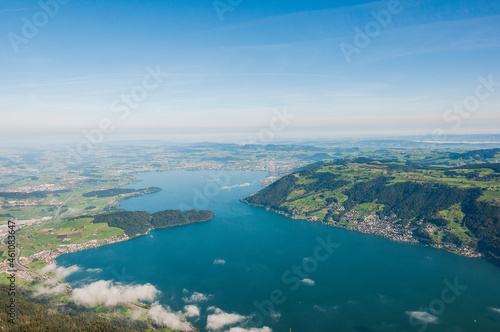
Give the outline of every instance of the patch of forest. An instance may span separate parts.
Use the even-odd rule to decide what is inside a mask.
[[[117,227],[123,229],[128,236],[133,237],[144,234],[153,229],[158,229],[188,224],[198,222],[204,222],[212,219],[214,215],[213,211],[203,210],[189,210],[185,211],[179,210],[166,210],[151,214],[144,211],[121,211],[108,214],[96,215],[94,218],[94,223],[107,223],[111,227]]]
[[[0,197],[2,197],[8,199],[20,199],[41,198],[45,198],[49,195],[57,195],[69,192],[72,190],[66,189],[62,190],[50,191],[35,191],[27,193],[25,192],[0,192]]]
[[[82,195],[84,197],[97,197],[101,198],[106,197],[112,197],[122,195],[122,194],[139,193],[143,194],[156,192],[161,190],[161,188],[155,187],[150,187],[150,188],[138,190],[134,189],[118,188],[104,190],[94,191],[89,192]]]
[[[31,291],[18,287],[16,291],[16,318],[14,324],[9,321],[10,317],[7,313],[7,310],[0,310],[0,330],[16,332],[37,331],[65,332],[69,331],[92,332],[90,331],[110,332],[143,331],[148,329],[148,325],[140,321],[127,319],[114,318],[112,322],[107,320],[89,312],[90,309],[79,307],[75,304],[70,304],[62,306],[55,310],[49,298],[43,297],[34,297]],[[9,286],[5,285],[0,285],[0,303],[5,304],[10,303]]]
[[[116,188],[114,189],[110,189],[97,191],[93,191],[86,193],[81,196],[86,197],[111,197],[120,195],[125,194],[133,193],[137,191],[134,189],[128,189]]]

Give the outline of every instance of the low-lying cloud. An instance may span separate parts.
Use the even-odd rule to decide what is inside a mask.
[[[213,264],[218,265],[223,265],[227,262],[223,259],[215,259],[213,263]]]
[[[161,292],[152,285],[151,284],[139,285],[129,285],[115,284],[111,281],[100,280],[83,287],[74,289],[73,292],[72,298],[77,304],[94,306],[98,305],[115,306],[121,303],[141,301],[146,301],[150,302],[154,301]]]
[[[405,313],[412,318],[420,321],[427,324],[438,324],[439,320],[438,317],[424,311],[409,311]]]
[[[224,327],[228,325],[232,325],[241,322],[252,317],[240,315],[236,313],[227,313],[218,308],[214,307],[210,307],[206,310],[214,312],[212,314],[208,315],[206,328],[209,330],[219,330]]]
[[[51,295],[64,293],[67,289],[66,285],[64,284],[59,284],[54,287],[46,287],[42,284],[33,294],[33,296],[36,296]]]
[[[279,320],[281,317],[281,312],[276,311],[272,311],[271,309],[270,318],[273,319],[275,321],[279,321]]]
[[[170,308],[166,309],[161,306],[162,305],[154,304],[148,313],[148,316],[159,325],[165,326],[172,329],[186,331],[195,331],[188,322],[187,323],[184,317],[178,313],[171,312]]]
[[[66,268],[66,267],[59,266],[59,267],[55,264],[50,264],[42,268],[40,272],[43,274],[46,274],[55,273],[57,278],[65,278],[72,274],[81,270],[80,266],[74,265]]]
[[[88,268],[86,271],[89,273],[101,273],[103,270],[100,268]]]
[[[500,309],[499,308],[490,307],[488,308],[491,312],[492,311],[496,313],[499,313],[500,315]]]
[[[257,328],[253,328],[247,329],[239,327],[233,327],[227,332],[272,332],[272,329],[268,327]]]
[[[195,317],[199,317],[200,315],[200,310],[197,306],[193,305],[188,305],[184,306],[184,315],[189,318]]]
[[[234,188],[250,186],[253,184],[250,183],[242,183],[244,184],[240,184],[229,186],[220,187],[222,188],[220,189],[227,190]]]
[[[130,317],[134,320],[136,320],[140,318],[142,314],[142,311],[138,310],[135,310],[131,312]]]
[[[306,278],[306,279],[301,280],[302,283],[310,286],[314,286],[315,285],[315,281],[311,279]]]
[[[319,312],[326,313],[327,311],[330,312],[337,312],[339,308],[339,306],[338,305],[330,306],[324,306],[316,305],[316,304],[312,307],[315,309],[319,311]]]
[[[186,303],[198,303],[208,301],[208,299],[212,296],[210,295],[206,295],[202,293],[196,292],[195,292],[190,296],[186,296],[181,299]],[[184,292],[187,293],[187,291]]]

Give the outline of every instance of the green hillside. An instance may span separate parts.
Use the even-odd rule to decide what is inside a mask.
[[[107,223],[111,227],[115,227],[123,229],[128,236],[133,237],[146,233],[152,229],[158,229],[188,224],[198,222],[204,222],[212,219],[214,215],[213,211],[203,210],[190,210],[186,211],[176,210],[166,210],[150,214],[144,211],[124,211],[107,214],[98,215],[94,217],[94,223]]]
[[[244,201],[252,205],[265,207],[293,218],[300,218],[327,223],[331,225],[387,237],[398,241],[413,242],[430,245],[468,256],[482,255],[500,265],[500,164],[487,164],[449,168],[421,166],[416,164],[387,161],[376,161],[365,158],[358,158],[318,163],[310,167],[285,176],[259,192],[247,197]]]
[[[14,323],[10,322],[11,317],[3,309],[0,313],[0,331],[17,331],[21,332],[30,331],[90,331],[100,331],[104,332],[109,331],[118,332],[146,330],[149,327],[145,323],[138,321],[127,320],[123,318],[113,320],[111,325],[111,319],[105,319],[93,314],[90,310],[64,304],[56,303],[60,306],[64,306],[64,313],[54,310],[54,298],[34,298],[32,291],[26,290],[19,288],[16,293],[16,303],[19,311]],[[1,284],[0,287],[0,299],[3,304],[10,303],[9,290],[9,286]]]
[[[83,218],[78,217],[70,219],[47,222],[41,225],[37,224],[26,227],[20,230],[18,234],[19,241],[22,245],[21,257],[27,257],[45,250],[56,252],[62,247],[67,248],[71,246],[81,245],[81,249],[93,247],[87,244],[92,240],[97,241],[94,246],[102,245],[126,239],[148,233],[151,229],[158,229],[198,222],[208,221],[213,218],[214,213],[206,210],[191,210],[187,211],[173,210],[166,210],[152,214],[142,211],[122,211],[113,213],[90,216]],[[6,259],[8,254],[6,246],[0,245],[0,258]]]
[[[94,307],[89,307],[76,304],[66,293],[59,295],[49,295],[35,296],[32,289],[26,289],[18,287],[15,294],[16,316],[12,324],[12,317],[7,313],[7,309],[0,311],[0,331],[21,332],[65,332],[69,331],[88,332],[131,332],[146,331],[173,332],[174,330],[161,326],[151,319],[143,316],[132,320],[131,315],[134,309],[122,304],[115,307],[102,306]],[[9,287],[5,284],[6,278],[2,275],[0,279],[0,300],[2,304],[12,303],[9,294]],[[33,282],[31,286],[40,284],[40,282]]]

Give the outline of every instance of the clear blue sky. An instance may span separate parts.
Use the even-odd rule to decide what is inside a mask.
[[[251,132],[266,127],[273,116],[273,107],[285,107],[296,116],[286,130],[291,134],[315,134],[348,135],[427,134],[438,128],[450,133],[500,133],[500,85],[496,88],[470,112],[448,111],[454,104],[474,95],[480,76],[500,82],[500,2],[496,0],[427,1],[373,2],[362,1],[220,0],[235,5],[220,16],[211,0],[112,1],[58,0],[65,3],[44,25],[42,9],[37,1],[0,1],[0,131],[60,132],[97,128],[104,117],[112,120],[117,132],[177,133],[182,132],[233,133],[241,130]],[[147,67],[157,68],[169,75],[123,120],[111,111],[113,102],[142,83]],[[341,49],[348,44],[355,47],[356,28],[376,27],[368,45],[358,44],[357,53],[351,53],[349,62]],[[371,12],[387,11],[390,6],[396,6],[388,24],[381,26]],[[37,33],[27,39],[22,27],[36,19],[42,20]],[[12,36],[24,38],[22,43]]]

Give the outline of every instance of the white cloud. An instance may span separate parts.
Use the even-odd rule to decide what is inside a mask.
[[[268,327],[257,328],[253,328],[247,329],[239,327],[233,327],[227,332],[272,332],[272,329]]]
[[[271,319],[273,319],[275,321],[279,321],[279,320],[281,317],[281,312],[271,311],[270,315]]]
[[[161,305],[156,304],[149,310],[148,315],[158,324],[170,328],[178,330],[187,331],[196,331],[186,322],[184,317],[178,313],[174,313],[169,310],[164,309]]]
[[[142,314],[142,311],[138,310],[134,310],[130,315],[131,319],[135,320],[139,319]]]
[[[325,306],[315,305],[312,307],[320,312],[324,313],[328,312],[332,312],[336,313],[340,307],[338,305],[330,306]]]
[[[424,311],[409,311],[405,313],[412,318],[420,321],[427,324],[438,324],[439,320],[438,317],[435,316]]]
[[[306,279],[308,278],[301,280],[301,282],[305,284],[310,286],[314,286],[315,285],[315,281],[311,279]]]
[[[245,183],[236,185],[229,186],[225,186],[220,189],[226,190],[233,189],[231,188],[243,187],[250,186],[253,184],[249,183]]]
[[[325,307],[317,305],[314,305],[313,308],[321,312],[325,312],[328,310],[326,309],[325,308]]]
[[[182,298],[182,300],[186,303],[198,303],[208,301],[208,299],[212,296],[210,295],[206,295],[202,293],[196,292],[195,292],[190,296],[189,297],[187,296]],[[189,293],[186,291],[184,292],[184,289],[183,292],[185,293]]]
[[[208,315],[207,320],[207,324],[206,328],[209,330],[218,330],[228,325],[231,325],[248,319],[251,317],[241,315],[234,313],[227,313],[218,308],[214,307],[209,307],[208,310],[213,311],[213,314]]]
[[[73,292],[72,298],[76,303],[84,305],[89,305],[93,306],[102,304],[108,306],[114,306],[120,303],[142,301],[153,301],[160,292],[152,284],[138,285],[129,285],[115,284],[111,281],[100,280],[83,287],[74,289]]]
[[[90,268],[86,270],[88,273],[101,273],[103,270],[99,268]]]
[[[500,309],[499,308],[489,307],[488,309],[496,313],[500,313]]]
[[[223,265],[227,262],[223,259],[215,259],[213,263],[214,264],[219,265],[217,264]]]
[[[55,264],[50,264],[42,268],[40,272],[43,274],[47,274],[54,273],[56,274],[57,278],[65,278],[72,274],[81,270],[80,266],[74,265],[67,268],[63,267],[59,267]]]
[[[49,295],[56,294],[60,294],[66,291],[67,289],[66,285],[64,284],[58,284],[58,285],[52,288],[43,286],[43,285],[38,288],[33,294],[33,296]]]
[[[200,310],[197,306],[193,305],[188,305],[184,306],[184,315],[189,318],[194,317],[199,317],[200,315]]]

